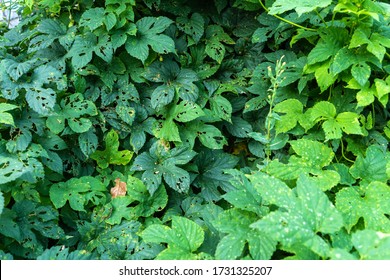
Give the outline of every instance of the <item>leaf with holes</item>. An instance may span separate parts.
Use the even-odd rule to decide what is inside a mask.
[[[27,171],[23,162],[13,157],[9,157],[0,154],[0,180],[2,184],[10,182],[15,180],[20,177],[25,173],[27,172]]]
[[[50,198],[56,208],[62,208],[68,200],[70,206],[73,210],[80,211],[85,211],[85,206],[90,200],[93,204],[98,205],[105,202],[106,197],[105,193],[107,192],[106,187],[97,179],[93,177],[88,176],[84,176],[80,178],[74,178],[67,181],[58,183],[51,186],[50,191]]]
[[[199,105],[193,102],[187,101],[183,101],[180,103],[175,107],[173,115],[175,120],[181,122],[188,122],[205,115],[205,114]]]
[[[100,168],[107,168],[110,164],[119,165],[125,165],[129,163],[133,155],[133,152],[126,150],[119,151],[119,138],[117,133],[113,129],[106,134],[105,140],[105,145],[106,147],[104,151],[98,150],[91,154],[91,158],[97,161]]]
[[[178,29],[182,31],[191,37],[194,43],[198,43],[202,36],[204,32],[204,20],[202,16],[198,13],[193,13],[191,17],[192,18],[178,17],[176,20],[176,22]]]
[[[31,88],[27,89],[26,94],[26,100],[31,108],[36,112],[42,115],[47,115],[51,113],[53,108],[56,103],[56,94],[54,90],[50,88],[41,88],[37,87],[39,88]]]
[[[135,171],[145,171],[142,176],[142,180],[146,184],[148,191],[152,194],[157,190],[161,183],[163,178],[169,187],[179,192],[185,193],[189,190],[190,182],[190,177],[189,172],[176,165],[181,165],[186,164],[194,157],[196,153],[184,146],[171,149],[168,147],[164,146],[163,142],[158,141],[150,148],[149,152],[145,152],[139,155],[135,160],[132,168],[131,169]]]
[[[102,8],[92,8],[87,10],[81,15],[80,22],[79,21],[80,26],[84,26],[89,28],[92,31],[103,25],[103,23],[105,20],[105,10]]]

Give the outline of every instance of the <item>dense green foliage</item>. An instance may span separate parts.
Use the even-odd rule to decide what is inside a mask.
[[[83,1],[79,0],[26,0],[21,11],[23,21],[11,30],[2,29],[0,40],[0,255],[4,259],[390,259],[390,154],[388,147],[390,136],[389,104],[390,82],[390,5],[374,0],[325,0],[309,1],[287,0],[218,0],[210,1],[170,0]],[[128,188],[120,194],[124,182]]]

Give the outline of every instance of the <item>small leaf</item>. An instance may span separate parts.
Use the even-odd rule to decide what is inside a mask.
[[[114,198],[122,196],[125,196],[127,191],[126,182],[123,182],[119,179],[121,178],[116,178],[115,181],[115,185],[114,187],[110,189],[110,193],[113,199]]]
[[[178,104],[175,108],[173,115],[176,116],[173,118],[177,121],[182,122],[188,122],[205,115],[203,111],[200,106],[193,102],[187,101],[182,101],[182,102]]]
[[[102,151],[98,150],[93,153],[90,157],[95,160],[96,160],[99,167],[103,168],[107,168],[110,164],[121,165],[125,165],[129,163],[134,153],[128,150],[119,151],[119,145],[118,134],[112,129],[105,137],[106,148]]]
[[[352,75],[358,83],[362,86],[364,86],[367,82],[371,74],[371,67],[367,64],[363,62],[359,63],[352,66],[351,71]]]

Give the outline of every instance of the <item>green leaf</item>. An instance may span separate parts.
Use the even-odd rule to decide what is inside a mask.
[[[37,257],[37,260],[88,260],[92,258],[91,253],[90,253],[85,250],[77,250],[70,252],[69,253],[69,248],[65,248],[62,246],[54,246],[49,249],[46,249],[41,255]]]
[[[355,54],[353,50],[349,49],[347,48],[349,47],[345,47],[341,49],[340,49],[335,56],[333,62],[331,66],[331,74],[336,75],[347,69],[352,65],[357,64],[359,63],[361,58],[356,54]]]
[[[116,25],[117,21],[117,19],[114,13],[107,13],[105,17],[104,18],[104,23],[106,27],[107,31],[109,31]]]
[[[390,196],[390,192],[389,188],[386,184],[379,182],[372,182],[365,189],[344,188],[337,193],[336,198],[336,207],[343,215],[347,230],[350,231],[352,227],[358,223],[359,218],[364,218],[365,229],[368,229],[387,232],[390,230],[390,222],[387,217],[390,213],[390,208],[388,203]]]
[[[375,79],[375,84],[376,92],[374,92],[375,96],[376,96],[383,106],[386,106],[388,102],[389,98],[390,88],[390,78],[387,78],[385,81],[380,79]]]
[[[0,103],[0,124],[4,124],[13,126],[15,127],[14,119],[12,115],[10,113],[6,113],[6,111],[12,110],[18,108],[18,106],[11,104],[4,103]]]
[[[96,44],[97,39],[95,35],[91,33],[88,33],[84,35],[86,36],[77,36],[75,39],[71,49],[68,54],[72,59],[72,64],[74,67],[79,69],[85,67],[92,59],[94,47]]]
[[[62,207],[69,201],[70,206],[73,210],[80,211],[85,211],[84,207],[88,201],[92,201],[95,205],[99,204],[99,200],[105,200],[105,196],[106,188],[99,180],[93,177],[87,176],[83,176],[85,177],[71,179],[65,182],[62,182],[52,185],[50,189],[50,198],[52,202],[57,209]]]
[[[351,71],[352,75],[357,82],[362,86],[364,86],[367,82],[369,78],[371,75],[371,67],[367,64],[363,62],[359,63],[352,66]]]
[[[170,19],[160,16],[162,17],[144,17],[136,22],[137,28],[137,36],[129,36],[126,42],[125,47],[127,52],[132,56],[139,59],[144,63],[149,55],[149,46],[156,52],[162,54],[170,53],[175,53],[175,46],[174,42],[171,38],[166,35],[160,33],[167,29],[172,22]]]
[[[308,176],[302,175],[298,178],[295,190],[292,190],[282,182],[261,172],[257,172],[249,177],[254,186],[262,196],[264,200],[270,204],[277,205],[280,209],[272,212],[253,224],[252,227],[268,234],[280,242],[285,246],[289,247],[295,244],[302,244],[317,253],[321,253],[322,257],[326,257],[329,253],[330,248],[317,233],[333,233],[338,231],[343,225],[343,220],[341,215],[336,209],[325,194],[314,184],[310,181]]]
[[[0,233],[5,236],[8,237],[15,239],[18,243],[22,241],[22,233],[21,233],[19,225],[17,223],[17,214],[13,211],[9,209],[5,208],[4,207],[3,211],[0,216]]]
[[[331,86],[336,80],[337,76],[334,76],[330,71],[330,67],[329,69],[330,63],[330,61],[319,66],[316,66],[315,75],[316,80],[320,88],[321,92],[323,92]]]
[[[152,195],[158,188],[162,181],[162,176],[169,187],[177,191],[185,193],[188,192],[190,184],[190,177],[189,172],[176,165],[182,165],[187,163],[194,157],[196,153],[185,146],[178,147],[171,149],[167,148],[162,141],[158,141],[150,148],[149,152],[145,152],[139,155],[135,160],[131,170],[138,171],[145,171],[142,176],[142,180],[146,185],[149,191]]]
[[[203,36],[204,30],[204,20],[202,16],[198,13],[193,13],[190,19],[183,17],[177,17],[176,22],[178,29],[182,31],[188,35],[191,36],[195,43],[198,43],[202,36]]]
[[[156,224],[148,226],[141,234],[144,241],[148,243],[168,243],[168,247],[157,256],[157,259],[197,259],[195,252],[200,247],[204,240],[204,231],[198,224],[186,218],[175,216],[172,219],[172,228],[162,225],[158,225]]]
[[[232,123],[226,123],[225,126],[229,133],[235,137],[242,138],[247,138],[249,133],[253,132],[252,125],[247,121],[239,117],[233,116],[231,122]]]
[[[224,59],[226,50],[223,44],[220,42],[216,40],[212,40],[208,42],[205,49],[206,54],[216,61],[220,64],[221,64],[223,59]]]
[[[376,145],[372,145],[367,148],[365,156],[360,155],[356,158],[355,163],[351,166],[350,171],[351,175],[356,179],[362,179],[364,183],[368,183],[376,181],[387,182],[386,167],[386,162],[387,162],[385,153],[381,147]]]
[[[376,91],[375,87],[370,87],[369,83],[368,83],[358,92],[357,93],[356,98],[358,102],[358,106],[363,107],[365,107],[369,105],[374,102],[376,93]]]
[[[2,192],[0,190],[0,215],[2,214],[4,207],[4,197]]]
[[[151,98],[151,104],[153,108],[160,108],[172,102],[175,93],[175,89],[173,86],[165,85],[166,84],[159,86],[153,91]]]
[[[50,130],[52,132],[55,134],[58,134],[62,132],[65,128],[65,119],[63,115],[51,115],[53,116],[49,116],[46,121],[46,125]]]
[[[238,162],[238,158],[231,155],[223,152],[219,150],[205,150],[198,154],[195,160],[195,164],[197,165],[198,169],[198,174],[193,183],[197,187],[201,190],[202,195],[206,200],[211,201],[217,201],[221,199],[220,194],[219,188],[220,188],[226,191],[233,189],[231,182],[232,176],[224,171],[226,170],[233,169]]]
[[[90,8],[85,11],[82,15],[79,22],[80,26],[85,26],[89,28],[92,31],[103,25],[103,23],[105,20],[105,12],[104,8]]]
[[[271,161],[267,168],[267,172],[283,180],[293,180],[298,178],[302,174],[311,174],[317,176],[324,175],[322,169],[326,166],[330,164],[334,156],[332,149],[319,142],[305,139],[298,140],[290,141],[291,146],[298,156],[294,155],[291,156],[287,164],[283,164],[277,161]],[[336,185],[337,181],[328,187],[330,188]]]
[[[322,120],[333,119],[336,115],[336,109],[334,105],[330,102],[326,101],[320,101],[314,105],[312,109],[311,114],[312,121],[316,123]]]
[[[22,161],[19,161],[19,160],[12,157],[8,157],[6,156],[0,155],[0,182],[3,184],[13,181],[20,177],[27,172],[27,171]]]
[[[219,215],[215,225],[221,232],[228,233],[220,241],[217,246],[215,254],[216,259],[229,260],[233,260],[238,258],[242,255],[245,245],[248,244],[250,253],[254,259],[270,259],[273,253],[276,249],[276,242],[271,237],[261,234],[249,226],[258,219],[257,216],[251,213],[236,209],[232,209],[223,212]]]
[[[134,212],[136,217],[148,217],[161,210],[164,209],[167,204],[168,200],[168,196],[166,191],[164,187],[162,186],[151,196],[146,187],[142,182],[142,181],[134,177],[130,176],[127,181],[128,191],[128,195],[133,201],[137,201],[139,203],[136,205],[133,204],[132,209]]]
[[[22,76],[31,70],[33,66],[35,61],[31,60],[23,62],[19,62],[12,59],[3,59],[1,62],[1,66],[4,67],[8,75],[15,81],[16,81]]]
[[[175,120],[181,122],[188,122],[205,115],[205,114],[199,105],[193,102],[187,101],[183,101],[180,103],[175,107],[173,115]]]
[[[39,88],[31,88],[27,89],[26,96],[26,100],[31,108],[36,112],[39,114],[43,115],[47,115],[51,112],[54,107],[56,103],[56,94],[53,89],[49,88],[41,88],[37,87]]]
[[[220,95],[216,95],[209,99],[209,101],[212,113],[216,116],[220,118],[229,122],[231,122],[232,108],[232,106],[230,102],[224,97]]]
[[[300,120],[304,117],[303,112],[303,105],[299,100],[295,99],[288,99],[275,105],[273,111],[280,113],[284,113],[276,122],[275,128],[277,134],[287,132],[295,127]]]
[[[322,125],[325,135],[326,140],[335,139],[340,139],[342,136],[342,131],[348,134],[353,134],[364,135],[361,126],[360,128],[359,115],[352,112],[343,112],[337,115],[335,119],[336,113],[336,108],[331,102],[325,101],[321,101],[316,104],[312,109],[310,113],[311,119],[314,123],[323,121]]]
[[[336,118],[336,122],[340,125],[341,128],[345,133],[350,134],[363,135],[363,133],[359,120],[359,116],[357,113],[351,112],[343,112],[339,114],[338,114]]]
[[[352,234],[352,242],[354,246],[357,250],[360,256],[360,259],[365,260],[390,260],[390,235],[385,233],[380,232],[376,232],[372,230],[365,230],[359,231]]]
[[[181,140],[178,127],[172,119],[166,119],[168,120],[161,121],[157,124],[153,131],[155,136],[159,139],[161,139],[167,141],[172,141],[181,142]]]
[[[70,118],[69,120],[68,118],[68,124],[71,130],[72,130],[77,133],[83,133],[88,131],[92,127],[92,123],[90,119],[86,118],[82,118],[78,119],[74,118]]]
[[[87,130],[89,131],[80,134],[78,138],[79,145],[80,149],[85,156],[88,157],[93,153],[95,152],[98,146],[98,138],[95,133],[91,130]]]
[[[261,205],[262,199],[260,195],[253,186],[249,180],[244,174],[237,170],[231,170],[225,172],[233,176],[233,178],[230,182],[235,188],[235,190],[232,190],[223,195],[222,197],[236,208],[247,211],[253,212],[259,215],[259,216],[264,214],[264,210]]]
[[[225,144],[226,146],[227,142],[227,141],[219,129],[218,130],[215,126],[202,123],[199,123],[196,130],[200,141],[204,146],[209,148],[212,149],[222,149]]]
[[[134,153],[128,150],[119,151],[119,145],[118,134],[112,129],[105,137],[106,148],[102,151],[98,150],[91,154],[91,158],[97,161],[97,163],[102,169],[107,168],[110,164],[119,165],[125,165],[129,163]]]
[[[306,0],[276,0],[272,5],[270,9],[269,8],[269,13],[272,15],[276,14],[280,14],[293,9],[296,11],[299,16],[305,13],[308,13],[313,11],[317,9],[318,8],[325,8],[331,5],[332,1],[330,0],[321,0],[313,2],[314,1]]]

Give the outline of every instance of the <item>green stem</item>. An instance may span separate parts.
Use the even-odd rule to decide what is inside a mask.
[[[284,18],[274,14],[271,14],[271,15],[280,20],[296,27],[309,31],[317,31],[317,29],[316,29],[305,27],[294,22],[288,20]],[[262,6],[265,11],[269,14],[269,9],[263,4],[261,0],[259,0],[260,5]]]
[[[344,151],[344,146],[342,138],[341,140],[340,138],[341,148],[342,157],[346,160],[352,163],[355,163],[353,162],[355,161],[351,160],[345,156]]]
[[[318,16],[324,24],[326,28],[327,27],[328,27],[327,23],[326,22],[322,16],[320,14],[316,8],[315,11]]]

